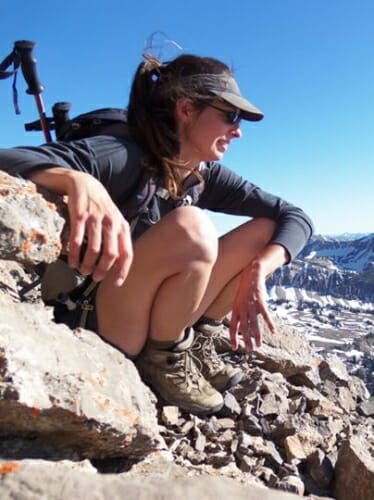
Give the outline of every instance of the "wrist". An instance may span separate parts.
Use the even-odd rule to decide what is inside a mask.
[[[29,177],[30,180],[39,185],[56,193],[63,195],[69,195],[69,194],[76,184],[80,174],[83,173],[62,167],[52,167],[46,169],[34,171]]]
[[[254,271],[267,277],[271,275],[274,271],[289,261],[288,251],[281,245],[277,244],[270,244],[265,247],[263,251],[250,262],[249,267]]]

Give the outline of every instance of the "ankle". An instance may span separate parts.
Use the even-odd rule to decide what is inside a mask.
[[[180,344],[190,337],[193,332],[191,328],[187,327],[177,339],[169,340],[160,340],[156,338],[150,337],[147,342],[147,346],[151,347],[158,350],[172,350]]]

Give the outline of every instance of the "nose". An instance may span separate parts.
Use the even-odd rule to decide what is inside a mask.
[[[231,134],[233,138],[241,138],[242,136],[242,132],[240,128],[240,122],[234,124],[231,130]]]

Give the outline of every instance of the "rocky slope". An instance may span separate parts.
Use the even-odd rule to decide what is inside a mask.
[[[301,496],[359,500],[374,498],[374,408],[367,389],[361,378],[349,374],[344,363],[336,355],[322,358],[301,334],[277,318],[277,332],[272,336],[264,329],[265,344],[251,354],[227,351],[227,332],[215,341],[226,362],[241,366],[245,374],[243,381],[225,395],[225,405],[217,415],[200,418],[163,404],[141,381],[134,364],[91,332],[53,324],[50,309],[43,305],[37,289],[21,299],[19,290],[33,278],[28,270],[13,260],[0,261],[0,483],[0,498],[57,499],[155,498],[160,499],[191,498],[285,500]],[[15,223],[16,217],[7,217],[6,238],[0,238],[0,255],[15,256],[25,262],[29,257],[38,260],[40,241],[53,241],[38,214],[40,200],[36,193],[29,193],[26,204],[30,213],[27,224]],[[5,205],[8,197],[22,201],[9,187],[2,189],[0,179],[0,190]],[[47,209],[42,218],[49,218]]]
[[[278,271],[269,281],[269,299],[273,306],[287,323],[295,327],[313,343],[321,355],[332,351],[346,361],[350,373],[358,374],[365,380],[371,393],[374,393],[374,233],[357,237],[329,237],[315,236],[292,264]]]

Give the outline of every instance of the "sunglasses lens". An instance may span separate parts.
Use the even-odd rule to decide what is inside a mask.
[[[232,110],[233,111],[226,110],[220,107],[213,104],[214,103],[210,103],[207,105],[219,111],[224,115],[226,123],[231,124],[235,124],[240,122],[241,118],[240,111],[236,111]]]
[[[240,113],[239,113],[236,111],[229,111],[231,112],[227,112],[227,119],[228,123],[233,124],[234,124],[240,121]]]

